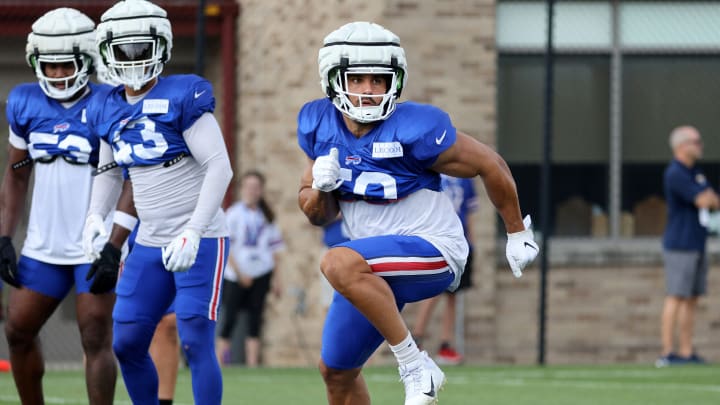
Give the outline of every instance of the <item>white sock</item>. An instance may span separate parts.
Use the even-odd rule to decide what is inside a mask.
[[[419,359],[420,359],[420,352],[413,338],[409,332],[408,333],[407,337],[397,345],[388,345],[395,356],[400,366],[406,366],[410,363]]]

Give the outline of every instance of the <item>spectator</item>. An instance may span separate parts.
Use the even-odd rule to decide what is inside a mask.
[[[429,318],[435,306],[442,296],[446,297],[446,304],[443,318],[441,344],[436,356],[438,364],[448,364],[453,365],[460,364],[463,360],[462,356],[453,346],[456,315],[456,298],[458,292],[471,286],[471,275],[473,264],[473,256],[472,223],[469,219],[469,215],[476,211],[477,207],[476,193],[471,179],[454,177],[442,174],[441,178],[443,191],[450,199],[456,212],[461,220],[469,248],[468,258],[457,290],[451,292],[446,290],[444,294],[435,296],[421,302],[414,327],[413,334],[419,346],[425,338],[425,332]]]
[[[689,126],[682,126],[673,130],[669,139],[673,157],[664,174],[664,186],[668,209],[667,224],[663,240],[663,253],[665,265],[666,295],[661,322],[662,353],[655,363],[658,367],[689,363],[704,363],[703,359],[694,351],[693,340],[694,321],[698,298],[706,293],[707,275],[707,262],[705,250],[707,231],[699,222],[699,209],[717,209],[720,205],[718,196],[712,189],[696,163],[702,156],[703,147],[700,134],[697,129]],[[678,352],[674,351],[673,337],[677,326],[678,332]]]
[[[227,209],[227,219],[230,232],[230,251],[228,268],[224,275],[223,317],[217,342],[218,358],[222,364],[228,363],[230,358],[231,336],[236,324],[238,310],[248,310],[247,338],[245,340],[245,362],[248,367],[255,367],[259,365],[260,355],[260,337],[264,307],[267,295],[271,289],[276,296],[281,295],[280,280],[277,269],[278,253],[285,247],[281,234],[274,222],[275,217],[264,196],[265,177],[257,171],[251,171],[244,174],[240,181],[240,200]]]

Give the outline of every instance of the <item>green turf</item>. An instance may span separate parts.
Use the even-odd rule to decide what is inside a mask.
[[[704,366],[658,369],[648,366],[554,366],[543,368],[528,366],[507,367],[446,367],[448,382],[440,396],[440,404],[557,405],[606,405],[720,404],[720,366]],[[325,403],[324,390],[318,373],[313,369],[261,369],[225,368],[224,373],[224,404],[283,405],[316,405]],[[49,371],[44,380],[46,404],[86,404],[82,373],[78,371]],[[367,368],[365,374],[374,404],[402,404],[403,392],[395,368]],[[0,404],[19,404],[10,374],[4,373],[0,375]],[[192,404],[190,376],[188,370],[181,370],[175,404]],[[130,404],[124,386],[119,381],[115,404],[120,405]]]

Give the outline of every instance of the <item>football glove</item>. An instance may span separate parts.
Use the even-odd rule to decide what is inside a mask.
[[[94,241],[99,237],[103,237],[107,236],[107,231],[102,217],[98,214],[90,214],[86,219],[82,235],[82,244],[84,253],[89,260],[94,261],[100,257],[100,252],[97,251],[94,245]]]
[[[535,259],[539,252],[538,246],[533,239],[533,232],[531,228],[531,219],[528,214],[523,221],[526,230],[507,234],[508,239],[506,246],[506,257],[514,276],[518,278],[522,276],[522,270]]]
[[[200,236],[196,231],[186,229],[166,247],[162,248],[162,258],[166,270],[173,272],[186,271],[194,264],[197,254],[199,248]]]
[[[337,148],[332,148],[329,153],[330,154],[318,157],[315,161],[312,169],[313,179],[312,188],[324,192],[330,192],[336,190],[344,182],[340,177],[340,167],[338,159],[339,153]]]
[[[121,255],[121,251],[110,243],[106,243],[99,256],[92,264],[86,276],[86,281],[93,279],[90,289],[91,294],[102,294],[111,291],[115,286],[117,282]]]
[[[8,284],[20,289],[20,285],[17,279],[17,259],[14,247],[13,247],[11,238],[8,236],[2,236],[0,239],[0,278]]]

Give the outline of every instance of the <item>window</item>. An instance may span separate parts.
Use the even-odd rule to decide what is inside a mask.
[[[552,234],[556,236],[609,236],[616,237],[659,236],[663,230],[665,215],[662,174],[671,156],[668,144],[669,133],[675,126],[686,124],[696,126],[704,136],[706,156],[700,164],[713,185],[720,185],[720,120],[716,110],[720,102],[720,31],[716,28],[720,15],[720,2],[557,1],[555,9],[554,38],[555,52],[551,218]],[[537,215],[540,209],[539,188],[543,134],[544,50],[546,38],[546,3],[542,1],[501,1],[497,5],[498,91],[498,149],[508,162],[517,180],[523,210]]]

